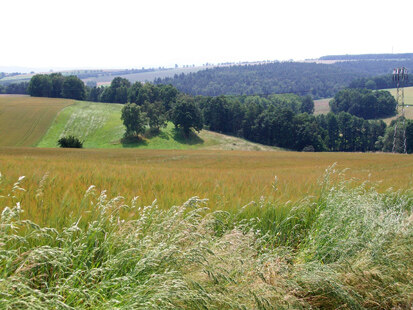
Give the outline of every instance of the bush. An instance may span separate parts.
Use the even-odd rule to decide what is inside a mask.
[[[78,138],[71,135],[68,135],[70,136],[60,138],[58,141],[58,145],[62,148],[82,148],[83,146],[83,142],[78,139]]]

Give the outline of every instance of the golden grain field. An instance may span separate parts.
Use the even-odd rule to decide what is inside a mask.
[[[253,201],[257,201],[262,197],[274,201],[285,202],[289,200],[297,201],[307,195],[316,195],[319,188],[316,183],[323,175],[326,168],[336,162],[338,169],[349,168],[345,176],[365,180],[380,181],[380,190],[392,187],[399,189],[411,188],[413,183],[413,156],[405,155],[374,153],[311,153],[282,152],[230,151],[194,150],[190,151],[124,149],[120,150],[98,149],[71,150],[67,149],[4,148],[0,149],[0,171],[3,176],[3,195],[10,190],[13,183],[21,176],[26,176],[21,185],[28,191],[19,193],[26,217],[45,224],[58,225],[66,221],[69,215],[77,215],[84,194],[90,185],[95,185],[99,191],[106,189],[109,196],[124,195],[128,200],[139,195],[140,203],[146,205],[157,199],[161,207],[167,208],[175,204],[180,204],[193,196],[209,199],[209,207],[213,209],[233,210]],[[272,185],[275,176],[278,176],[278,191],[274,191]],[[42,183],[45,192],[35,198]]]
[[[40,98],[24,96],[14,96],[8,95],[6,96],[0,96],[0,146],[34,146],[43,136],[47,131],[60,110],[74,102],[73,100],[56,98]]]

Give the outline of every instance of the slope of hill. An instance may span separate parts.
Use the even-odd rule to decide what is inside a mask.
[[[66,99],[44,98],[34,98],[26,96],[20,96],[0,95],[0,146],[34,146],[44,135],[60,110],[74,103],[74,101]]]
[[[243,139],[228,136],[203,130],[197,135],[193,135],[188,138],[184,138],[181,133],[175,130],[173,124],[169,123],[167,127],[158,135],[153,136],[149,133],[146,134],[143,140],[132,142],[121,142],[125,129],[120,118],[123,105],[119,104],[98,103],[92,102],[77,102],[61,111],[50,128],[42,139],[37,145],[39,147],[57,147],[57,142],[60,137],[67,135],[75,135],[84,141],[84,147],[89,148],[121,148],[160,149],[200,149],[247,150],[276,150],[277,148],[265,146],[255,143],[249,142]]]

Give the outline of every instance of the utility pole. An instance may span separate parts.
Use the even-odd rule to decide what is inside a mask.
[[[408,81],[408,70],[404,67],[399,68],[395,68],[393,71],[393,80],[396,84],[397,90],[396,98],[397,104],[397,110],[396,121],[394,129],[393,145],[392,152],[395,153],[397,145],[398,132],[398,128],[401,124],[401,137],[398,138],[402,140],[399,142],[403,144],[403,151],[405,154],[407,153],[406,134],[405,107],[404,102],[404,86]]]

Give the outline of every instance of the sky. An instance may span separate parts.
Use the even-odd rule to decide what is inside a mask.
[[[376,0],[349,0],[343,1],[327,0],[253,0],[249,1],[237,0],[146,0],[142,1],[122,0],[59,0],[18,0],[8,1],[2,0],[0,15],[2,27],[0,50],[0,67],[23,67],[48,69],[77,68],[136,68],[213,63],[270,60],[300,60],[335,54],[394,53],[413,52],[413,43],[409,18],[413,8],[413,1],[402,0],[395,2]]]

